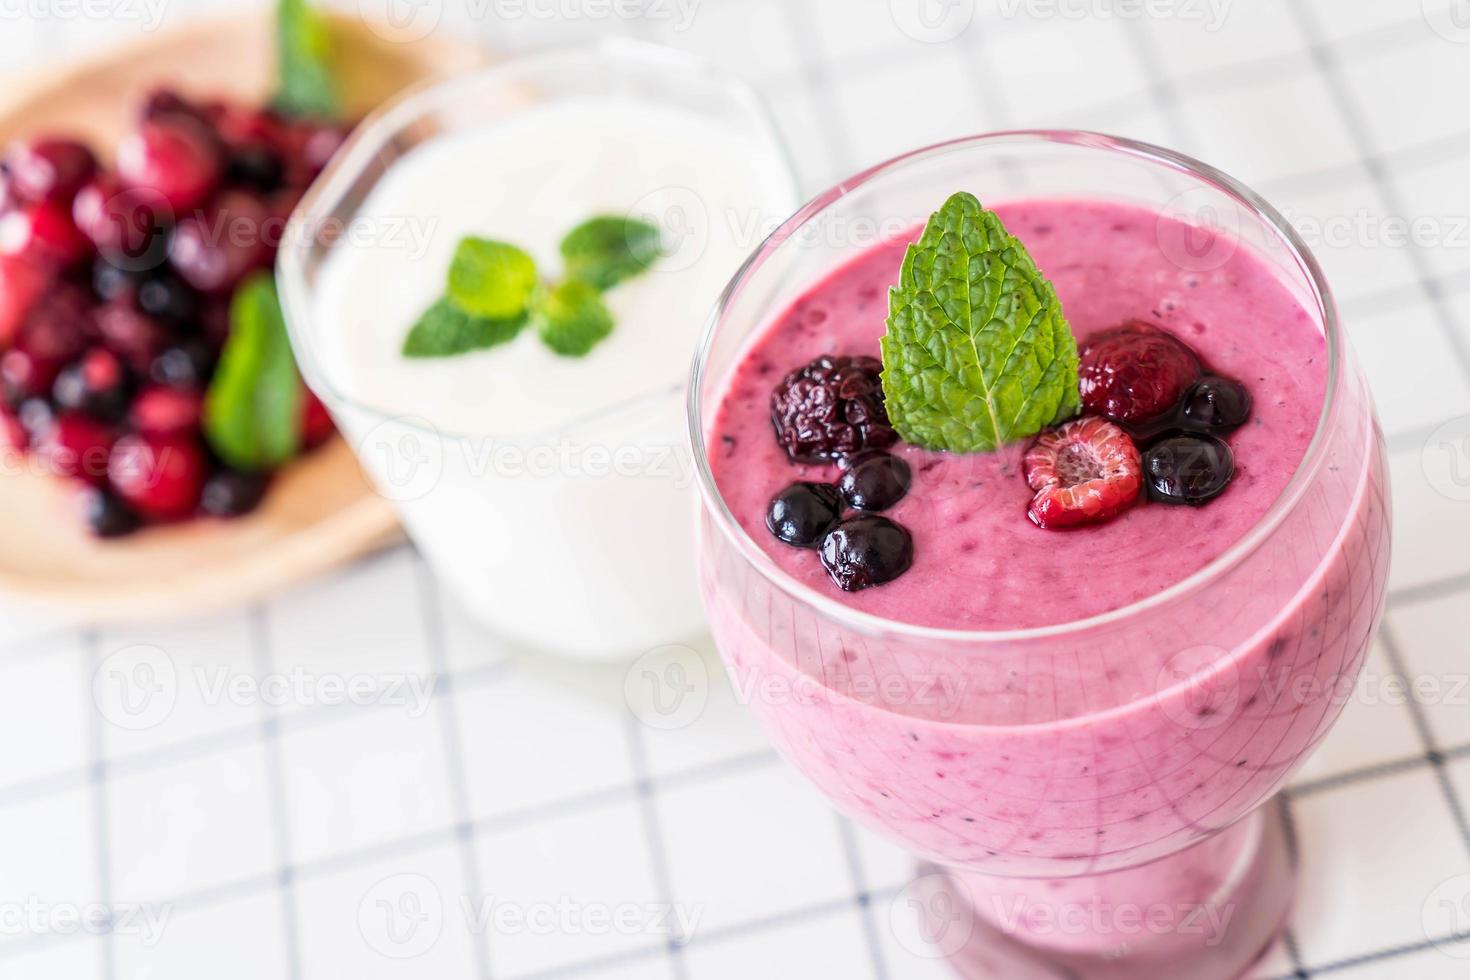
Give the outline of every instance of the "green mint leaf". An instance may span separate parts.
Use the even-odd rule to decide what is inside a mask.
[[[586,221],[566,235],[560,246],[568,277],[583,280],[604,291],[625,280],[643,273],[659,258],[662,246],[660,229],[656,226],[634,218],[611,216],[599,216]]]
[[[341,110],[340,95],[331,64],[330,38],[325,19],[310,4],[310,0],[279,0],[276,21],[277,34],[278,88],[274,101],[275,106],[290,115],[326,119],[336,118]]]
[[[930,218],[918,242],[907,247],[898,284],[890,290],[890,312],[881,346],[886,407],[895,429],[907,441],[926,448],[956,452],[993,451],[1005,443],[1030,436],[1077,413],[1080,406],[1077,347],[1054,290],[1019,241],[970,193],[957,193]]]
[[[532,305],[532,319],[541,338],[553,351],[564,356],[582,357],[611,332],[614,322],[596,287],[579,279],[569,279],[552,288],[538,292]]]
[[[463,311],[472,315],[494,319],[509,319],[518,316],[526,310],[537,284],[537,273],[534,261],[526,252],[510,244],[471,237],[467,237],[460,242],[453,259],[448,278],[448,295],[450,300]]]
[[[404,356],[414,358],[446,357],[491,347],[510,341],[518,334],[527,321],[525,312],[508,319],[493,319],[471,315],[460,309],[447,299],[440,298],[423,314],[405,339],[402,351]]]
[[[300,444],[301,386],[274,283],[269,273],[258,273],[236,289],[230,308],[231,328],[216,373],[206,394],[203,423],[204,436],[219,457],[232,466],[243,469],[270,469],[296,456]]]

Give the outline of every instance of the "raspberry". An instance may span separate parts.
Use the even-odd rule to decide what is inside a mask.
[[[897,435],[889,422],[880,381],[881,363],[873,357],[824,355],[786,376],[772,394],[771,407],[775,436],[793,463],[835,462],[864,450],[886,448],[897,442]]]
[[[1035,493],[1027,514],[1040,528],[1057,529],[1108,521],[1135,504],[1143,481],[1140,454],[1132,439],[1116,425],[1096,417],[1083,417],[1042,434],[1027,452],[1024,463],[1027,481]]]
[[[108,465],[108,475],[112,488],[121,499],[144,517],[157,520],[167,520],[188,516],[200,499],[206,475],[206,458],[198,443],[190,436],[143,435],[134,433],[123,437],[113,448]]]
[[[1085,411],[1125,423],[1146,423],[1170,412],[1179,404],[1188,388],[1201,375],[1201,366],[1197,357],[1189,347],[1168,332],[1144,321],[1132,320],[1122,325],[1091,337],[1082,348],[1079,365],[1081,398]]]

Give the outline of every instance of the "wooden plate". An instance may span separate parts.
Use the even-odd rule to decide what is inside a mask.
[[[0,476],[0,596],[53,608],[83,620],[109,622],[164,618],[242,602],[273,591],[397,540],[399,534],[391,506],[372,489],[340,438],[295,464],[279,475],[259,511],[234,521],[197,521],[147,530],[123,540],[104,542],[90,538],[70,504],[74,491],[61,480],[31,472],[10,453]],[[262,101],[270,92],[274,61],[274,30],[268,11],[252,15],[196,23],[39,75],[8,81],[0,95],[0,142],[43,131],[77,133],[101,149],[112,147],[133,119],[144,93],[162,83],[205,97],[211,93]],[[481,59],[474,46],[435,38],[403,43],[357,19],[338,18],[331,21],[338,61],[351,109],[358,115],[405,87],[473,67]]]

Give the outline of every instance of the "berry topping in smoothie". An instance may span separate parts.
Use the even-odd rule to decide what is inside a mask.
[[[1148,449],[1143,456],[1143,465],[1151,497],[1167,503],[1201,505],[1220,495],[1230,483],[1235,471],[1233,454],[1227,444],[1214,436],[1189,434],[1167,438]]]
[[[767,527],[779,540],[796,547],[816,547],[822,538],[840,519],[842,512],[842,497],[837,488],[829,484],[797,482],[784,489],[771,500],[767,514]]]
[[[1242,384],[1231,379],[1215,376],[1208,376],[1199,380],[1185,396],[1181,410],[1181,420],[1185,428],[1220,435],[1236,429],[1246,421],[1250,413],[1252,402],[1249,392]]]
[[[771,396],[771,418],[776,437],[790,461],[797,463],[820,463],[838,461],[868,449],[885,449],[898,440],[890,423],[880,378],[882,364],[873,357],[824,355],[785,376]]]
[[[906,495],[912,483],[912,470],[905,461],[893,455],[874,453],[852,460],[840,479],[838,485],[847,504],[855,510],[870,511],[882,511],[894,506]]]
[[[1131,438],[1116,425],[1096,417],[1084,417],[1043,434],[1027,452],[1024,463],[1027,482],[1036,493],[1027,510],[1032,521],[1044,528],[1064,528],[1110,520],[1136,503],[1143,480],[1139,452]]]
[[[854,592],[891,581],[904,573],[912,565],[914,553],[912,537],[905,528],[884,516],[863,514],[849,518],[841,522],[822,539],[819,550],[821,562],[835,583],[844,591]]]
[[[1080,352],[1079,383],[1083,407],[1088,412],[1135,425],[1151,422],[1176,409],[1190,385],[1201,375],[1201,366],[1195,353],[1174,335],[1147,322],[1134,320],[1093,337]]]

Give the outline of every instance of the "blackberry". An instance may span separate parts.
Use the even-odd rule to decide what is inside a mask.
[[[912,538],[906,528],[880,515],[864,514],[845,519],[825,535],[819,544],[819,558],[835,584],[844,591],[853,592],[886,583],[900,576],[912,565],[914,553]]]
[[[232,517],[242,515],[256,508],[264,497],[268,483],[267,474],[224,469],[213,473],[204,485],[200,506],[203,513],[219,517]]]
[[[1142,457],[1145,476],[1151,498],[1167,503],[1199,506],[1222,494],[1233,478],[1235,470],[1233,455],[1227,444],[1217,438],[1206,435],[1183,435],[1165,439],[1147,450]]]
[[[837,488],[829,484],[797,482],[784,489],[771,500],[767,512],[767,527],[779,540],[796,547],[815,547],[826,533],[839,521],[842,511],[842,497]]]
[[[787,375],[774,391],[770,402],[775,436],[793,463],[820,463],[838,461],[864,450],[887,448],[897,442],[897,435],[889,422],[880,381],[881,363],[873,357],[824,355]]]

